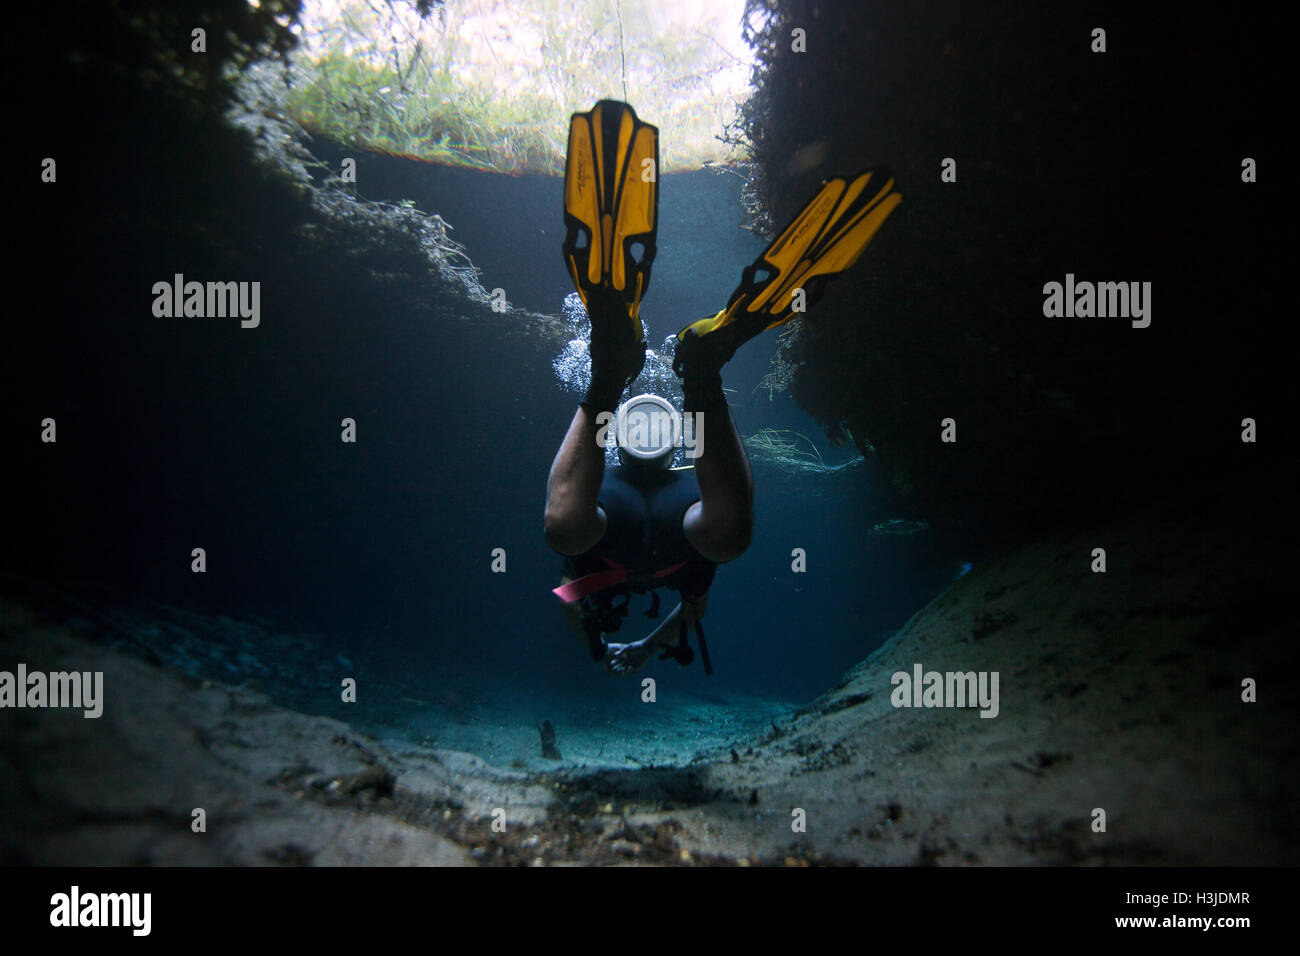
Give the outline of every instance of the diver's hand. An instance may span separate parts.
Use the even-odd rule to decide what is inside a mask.
[[[622,675],[634,674],[652,657],[656,647],[648,637],[640,641],[627,644],[608,644],[605,664],[612,673]]]
[[[680,625],[684,615],[687,621],[694,621],[704,614],[706,594],[698,597],[685,599],[671,611],[651,634],[639,641],[627,644],[608,644],[604,661],[608,669],[615,674],[633,674],[652,659],[657,651],[675,641],[680,631]]]

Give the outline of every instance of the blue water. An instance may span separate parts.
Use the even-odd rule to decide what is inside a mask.
[[[219,250],[178,260],[165,238],[103,257],[98,322],[73,313],[48,323],[43,375],[74,435],[53,455],[24,461],[25,500],[51,520],[18,530],[35,573],[96,584],[147,622],[161,604],[232,619],[269,621],[265,634],[315,635],[323,659],[342,655],[386,697],[364,720],[420,725],[424,715],[508,700],[533,716],[580,706],[636,703],[639,684],[605,674],[568,630],[553,595],[561,561],[542,540],[546,474],[577,402],[551,368],[561,344],[522,333],[518,314],[488,315],[451,292],[420,302],[369,278],[340,278],[336,261],[304,262],[271,246],[256,275],[232,275]],[[928,535],[871,536],[872,525],[890,518],[871,462],[822,486],[770,481],[758,464],[755,536],[750,551],[718,572],[706,621],[715,674],[658,661],[644,671],[673,692],[756,697],[796,705],[826,690],[950,581],[962,555],[948,554]],[[359,169],[364,199],[411,199],[450,222],[490,289],[500,285],[517,307],[558,315],[570,287],[561,260],[561,182],[557,178],[504,177],[362,154]],[[717,311],[763,242],[740,228],[739,179],[701,172],[663,178],[658,256],[643,313],[652,346],[698,316]],[[221,320],[139,321],[139,290],[178,270],[197,278],[261,279],[263,324],[253,332]],[[773,332],[744,348],[724,371],[741,435],[766,427],[794,429],[814,440],[829,465],[847,462],[854,452],[830,448],[817,424],[785,395],[754,391],[776,346]],[[340,709],[326,679],[315,708],[300,673],[279,677],[272,639],[245,641],[256,667],[234,654],[175,656],[176,665],[233,683],[249,679],[291,705],[361,720],[361,710]],[[635,607],[620,636],[639,637],[651,627]],[[340,442],[340,421],[356,419],[358,443]],[[207,550],[207,573],[189,571],[194,547]],[[793,548],[807,551],[807,573],[791,572]],[[490,570],[496,548],[507,552],[507,573]],[[34,397],[28,414],[37,420],[50,408]]]

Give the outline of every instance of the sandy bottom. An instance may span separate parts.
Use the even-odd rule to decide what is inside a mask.
[[[545,714],[483,687],[455,702],[409,701],[364,725],[284,705],[297,692],[312,700],[338,666],[305,641],[280,635],[274,662],[249,622],[223,623],[245,639],[185,641],[196,621],[129,625],[13,599],[0,604],[0,669],[103,671],[107,706],[97,721],[66,710],[0,709],[0,862],[27,864],[936,864],[1275,864],[1295,862],[1298,848],[1296,620],[1287,547],[1264,502],[1207,493],[1183,497],[1101,529],[1046,540],[973,568],[825,695],[798,708],[743,696],[661,695],[658,704],[555,701]],[[990,720],[973,707],[895,707],[893,674],[923,670],[999,674],[999,714]],[[537,727],[543,716],[555,725],[562,760],[543,759]],[[297,676],[276,681],[277,703],[258,689],[257,667]],[[1092,573],[1091,550],[1106,545],[1109,570]],[[238,685],[195,673],[231,665]],[[396,682],[380,696],[398,702],[412,691]],[[1258,703],[1242,701],[1247,679],[1258,685]]]

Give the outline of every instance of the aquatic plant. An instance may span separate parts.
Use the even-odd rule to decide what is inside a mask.
[[[690,17],[635,0],[562,0],[447,2],[439,6],[435,17],[411,4],[345,0],[327,14],[315,3],[307,2],[287,111],[304,128],[371,149],[445,163],[513,172],[562,172],[569,114],[605,97],[631,98],[640,113],[674,134],[660,154],[664,170],[732,159],[731,141],[716,135],[729,124],[748,69],[741,44],[726,50],[716,8],[693,11]]]
[[[304,127],[293,119],[287,106],[296,66],[276,61],[264,61],[250,65],[242,75],[226,117],[231,124],[247,132],[261,157],[295,186],[321,216],[304,237],[326,243],[329,233],[348,233],[337,241],[353,261],[387,262],[393,272],[400,264],[417,276],[429,268],[458,287],[473,303],[488,304],[491,300],[463,246],[448,235],[453,226],[439,216],[416,208],[413,201],[383,202],[365,200],[333,170],[315,158],[308,147],[309,136]]]
[[[753,452],[761,456],[778,462],[795,463],[815,463],[821,467],[826,467],[825,463],[813,442],[802,434],[790,429],[778,429],[767,427],[744,439],[745,445]]]
[[[802,362],[794,358],[794,346],[801,336],[803,327],[801,319],[797,317],[788,322],[777,337],[777,348],[771,357],[769,370],[763,376],[753,391],[766,390],[770,402],[776,392],[785,391],[790,388],[796,372]]]

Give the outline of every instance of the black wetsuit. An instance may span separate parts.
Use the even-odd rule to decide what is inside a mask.
[[[690,598],[702,596],[711,585],[717,565],[698,554],[685,537],[682,523],[687,509],[701,497],[693,468],[630,474],[623,466],[608,467],[597,498],[606,516],[606,529],[600,541],[589,552],[565,560],[565,574],[573,580],[617,566],[629,569],[629,579],[581,598],[581,614],[593,657],[603,655],[602,634],[617,632],[628,612],[629,595],[667,586]],[[656,594],[648,616],[658,617],[658,598]],[[670,574],[661,573],[679,564]]]

